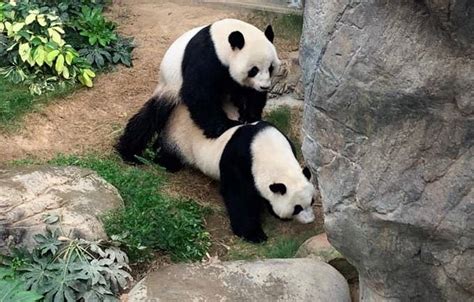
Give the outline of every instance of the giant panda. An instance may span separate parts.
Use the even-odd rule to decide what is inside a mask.
[[[160,67],[160,85],[166,85],[168,90],[173,89],[179,92],[182,100],[188,106],[192,118],[199,127],[204,130],[204,134],[211,139],[217,137],[230,127],[236,125],[235,121],[228,119],[222,108],[222,102],[227,99],[234,103],[239,109],[239,115],[242,122],[253,122],[261,119],[262,111],[267,99],[267,92],[271,86],[271,79],[273,72],[279,68],[281,64],[273,43],[274,35],[271,25],[263,32],[252,25],[237,19],[224,19],[207,26],[194,28],[181,36],[172,44],[165,54]]]
[[[267,239],[261,225],[261,214],[266,204],[271,213],[282,220],[294,218],[302,223],[311,223],[314,219],[314,214],[312,208],[314,189],[313,185],[309,182],[311,176],[307,167],[302,170],[295,156],[294,147],[285,135],[269,123],[262,121],[232,127],[216,139],[209,139],[204,135],[204,131],[197,126],[191,118],[188,107],[177,100],[170,102],[176,104],[160,136],[159,164],[173,171],[183,163],[192,166],[200,170],[205,174],[220,181],[220,188],[229,216],[233,232],[238,236],[256,244]],[[148,102],[154,103],[169,102],[173,98],[172,94],[161,93],[157,95]]]
[[[281,64],[273,43],[274,35],[271,25],[264,32],[245,22],[234,19],[223,19],[206,26],[194,28],[179,37],[167,50],[160,65],[160,82],[154,94],[164,92],[179,95],[179,100],[186,104],[196,125],[204,131],[204,135],[209,138],[216,138],[229,128],[236,125],[260,120],[267,98],[267,92],[270,87],[272,74],[278,70]],[[153,102],[148,104],[150,110],[144,111],[129,122],[116,148],[125,161],[136,162],[135,156],[141,154],[155,133],[159,133],[167,119],[170,110],[175,104],[166,102],[177,98],[163,98],[164,101],[158,104]],[[229,119],[225,112],[225,107],[229,105],[238,108],[239,121]],[[160,112],[159,116],[153,113]]]

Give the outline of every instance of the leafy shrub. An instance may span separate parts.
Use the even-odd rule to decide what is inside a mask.
[[[15,83],[24,82],[30,85],[31,92],[37,94],[54,89],[54,83],[65,81],[73,82],[78,81],[88,87],[93,87],[94,70],[99,70],[109,65],[121,63],[127,66],[131,66],[131,52],[133,48],[132,40],[120,37],[116,32],[116,25],[112,22],[106,20],[103,15],[103,1],[75,1],[19,0],[21,1],[6,3],[0,2],[0,68],[0,74]]]
[[[49,163],[60,165],[73,165],[91,169],[95,171],[102,177],[118,189],[125,203],[125,208],[117,211],[105,217],[105,228],[109,236],[116,241],[122,242],[127,247],[127,253],[132,261],[137,262],[148,260],[154,250],[160,250],[169,253],[174,261],[190,260],[201,260],[210,246],[209,234],[205,231],[203,220],[204,210],[194,202],[167,198],[159,190],[163,182],[163,174],[151,168],[142,169],[135,167],[124,166],[113,158],[102,158],[91,156],[81,158],[72,156],[60,156]]]
[[[15,302],[19,301],[26,302],[32,302],[40,300],[42,296],[33,291],[29,291],[25,290],[27,284],[17,279],[15,271],[13,269],[0,266],[0,287],[1,291],[0,296],[0,301],[5,302]]]
[[[101,241],[93,242],[80,239],[72,239],[59,235],[58,228],[49,230],[45,235],[39,234],[34,237],[37,245],[31,253],[26,251],[16,251],[16,258],[5,258],[2,264],[10,267],[22,282],[18,281],[8,286],[18,289],[22,288],[33,291],[28,293],[29,301],[34,301],[41,298],[37,293],[43,294],[46,301],[77,301],[82,299],[86,301],[117,301],[116,297],[121,289],[126,287],[131,277],[127,270],[129,270],[127,255],[118,248],[114,246]],[[3,272],[8,271],[3,268]],[[11,301],[21,301],[15,299]],[[22,294],[27,296],[26,292]]]

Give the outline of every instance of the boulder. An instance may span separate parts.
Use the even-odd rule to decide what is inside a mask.
[[[269,260],[249,262],[241,261],[204,264],[183,264],[173,265],[151,273],[139,282],[128,295],[128,301],[132,302],[137,301],[250,301],[334,301],[342,302],[350,300],[348,284],[344,277],[328,264],[310,259],[273,259]]]
[[[337,259],[345,259],[328,241],[326,233],[321,234],[317,235],[310,238],[303,243],[298,250],[295,257],[300,258],[306,257],[313,258],[320,261],[327,263]]]
[[[361,301],[468,301],[473,299],[474,287],[474,120],[474,2],[469,0],[379,1],[362,2],[321,0],[306,2],[302,42],[300,51],[305,95],[303,126],[303,154],[313,173],[317,175],[325,216],[325,227],[329,240],[360,272]]]
[[[36,233],[45,233],[47,224],[44,220],[49,217],[48,222],[60,226],[65,236],[72,238],[78,237],[90,240],[108,239],[99,217],[110,210],[123,206],[123,202],[117,190],[93,171],[74,167],[29,166],[0,169],[0,251],[6,252],[9,245],[21,246],[31,249],[35,244],[33,237]]]

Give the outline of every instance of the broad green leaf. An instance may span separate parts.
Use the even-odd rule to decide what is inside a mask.
[[[47,17],[50,21],[54,21],[59,19],[59,17],[57,16],[51,15],[47,15]]]
[[[38,46],[35,51],[34,58],[35,61],[38,66],[42,66],[46,58],[46,52],[43,47],[44,46]]]
[[[27,11],[30,13],[28,14],[37,15],[40,13],[38,9],[34,9],[36,10],[31,10]]]
[[[60,34],[64,34],[65,33],[63,29],[61,27],[55,26],[57,27],[52,27],[52,29],[60,33]]]
[[[43,222],[45,222],[47,224],[53,224],[59,221],[59,215],[55,214],[47,213],[43,218]]]
[[[89,76],[84,72],[83,71],[82,75],[79,76],[79,81],[84,85],[90,88],[93,87],[93,83]]]
[[[21,285],[23,285],[19,281],[7,280],[9,281],[4,280],[0,280],[0,289],[2,289],[0,292],[0,301],[5,302],[30,302],[37,301],[43,297],[34,292],[30,291],[24,291]]]
[[[20,57],[23,62],[27,61],[30,55],[30,51],[31,49],[29,43],[20,43],[19,48],[19,53]]]
[[[71,65],[73,60],[75,56],[73,53],[68,51],[66,54],[65,59],[66,59],[66,63],[69,65]]]
[[[43,27],[47,26],[47,23],[45,19],[45,15],[43,14],[41,14],[37,16],[37,20],[39,24]]]
[[[69,70],[67,66],[64,66],[63,74],[62,74],[65,79],[69,79],[70,77]]]
[[[57,56],[58,56],[59,52],[59,50],[54,50],[50,52],[49,52],[46,57],[46,62],[52,63]]]
[[[25,23],[21,22],[17,23],[15,23],[12,28],[12,29],[15,33],[19,31],[24,27]]]
[[[0,22],[0,32],[4,32],[3,31],[5,28],[4,24],[2,23],[4,22]]]
[[[52,41],[53,41],[59,45],[61,45],[60,46],[64,44],[64,42],[61,37],[61,36],[58,32],[51,28],[48,28],[48,33]]]
[[[36,18],[36,14],[32,14],[28,15],[25,19],[25,24],[28,25],[34,22]]]
[[[93,78],[97,75],[90,69],[85,69],[82,71],[90,77]]]
[[[63,55],[61,54],[57,57],[55,65],[55,69],[58,74],[61,74],[63,72],[64,68],[64,62],[65,60]]]

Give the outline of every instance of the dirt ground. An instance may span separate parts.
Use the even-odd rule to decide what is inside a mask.
[[[219,19],[231,17],[246,19],[252,18],[249,11],[198,4],[192,4],[192,1],[124,0],[115,0],[108,13],[119,25],[119,31],[125,35],[134,37],[137,47],[134,51],[133,68],[118,67],[114,72],[100,75],[97,79],[93,89],[81,89],[72,94],[49,105],[38,112],[26,115],[22,128],[12,134],[0,134],[0,162],[27,157],[49,158],[60,152],[65,153],[81,154],[90,151],[102,152],[110,151],[115,139],[126,122],[150,96],[158,82],[159,64],[166,50],[173,41],[188,29],[210,23]],[[279,48],[281,57],[285,57],[287,45],[282,42]]]

